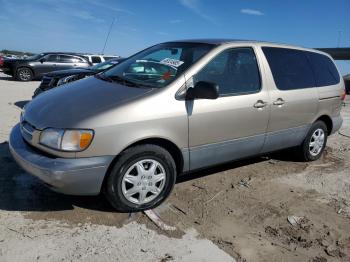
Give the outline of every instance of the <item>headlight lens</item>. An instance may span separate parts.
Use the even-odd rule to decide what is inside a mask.
[[[40,139],[40,144],[56,150],[76,152],[85,150],[91,143],[94,134],[93,130],[84,130],[62,129],[48,128],[41,132]]]
[[[69,76],[58,79],[60,80],[57,82],[57,86],[59,86],[67,83],[72,81],[76,76],[74,75],[70,76]]]

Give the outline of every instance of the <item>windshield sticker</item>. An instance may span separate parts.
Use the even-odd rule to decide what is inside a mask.
[[[169,80],[171,77],[172,76],[170,71],[166,72],[165,72],[162,77],[163,80]]]
[[[174,67],[178,67],[182,65],[185,62],[183,61],[182,61],[174,59],[168,58],[166,58],[161,61],[160,62],[160,63]]]

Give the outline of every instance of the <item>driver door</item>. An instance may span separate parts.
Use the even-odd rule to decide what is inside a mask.
[[[250,47],[227,49],[220,53],[191,78],[192,85],[199,81],[213,82],[219,85],[219,98],[214,100],[204,99],[196,99],[191,101],[187,101],[187,106],[189,121],[189,134],[190,168],[191,170],[226,162],[256,154],[260,152],[263,146],[269,117],[269,99],[267,91],[262,80],[254,49]]]
[[[35,70],[38,76],[41,76],[46,73],[51,72],[56,70],[58,61],[59,59],[58,55],[51,54],[46,56],[39,61],[37,63],[35,66]]]

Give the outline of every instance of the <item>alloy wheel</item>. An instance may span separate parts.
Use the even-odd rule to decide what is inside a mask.
[[[323,130],[319,128],[315,130],[311,137],[309,144],[309,151],[312,156],[317,156],[322,150],[324,146],[325,136],[324,130]]]
[[[130,166],[124,175],[122,181],[122,192],[125,198],[129,201],[136,204],[142,205],[150,202],[156,198],[162,191],[164,187],[166,179],[166,173],[164,168],[158,161],[151,159],[145,159],[139,161]]]

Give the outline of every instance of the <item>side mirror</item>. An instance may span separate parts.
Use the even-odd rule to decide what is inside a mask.
[[[198,81],[193,88],[189,88],[187,91],[186,95],[186,99],[190,100],[197,99],[217,99],[219,96],[219,87],[217,84],[209,82],[203,81]]]
[[[43,58],[42,58],[39,60],[41,64],[46,60]]]

